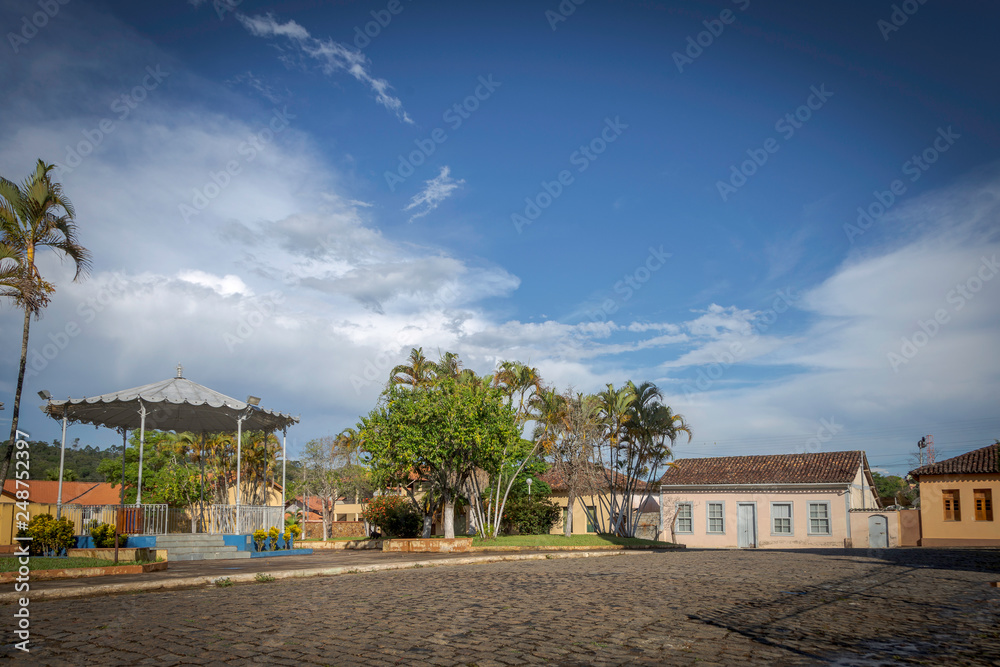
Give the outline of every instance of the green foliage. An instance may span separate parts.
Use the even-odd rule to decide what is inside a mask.
[[[32,554],[59,553],[75,545],[75,526],[66,516],[57,521],[53,516],[47,514],[34,516],[29,522],[27,529],[24,531],[25,535],[32,538],[30,549]]]
[[[115,536],[116,532],[115,527],[107,523],[92,526],[89,532],[97,548],[113,548],[115,545]],[[127,540],[127,535],[120,535],[118,539],[119,547],[125,547]]]
[[[303,529],[297,523],[293,523],[288,526],[287,530],[296,540],[300,538],[303,533]]]
[[[255,581],[263,583],[275,581],[275,577],[272,575],[260,572],[255,574]]]
[[[382,535],[387,537],[414,538],[420,534],[422,529],[422,518],[405,498],[398,496],[377,496],[364,505],[362,516],[364,520],[378,528]]]
[[[911,489],[906,480],[898,476],[892,475],[883,475],[877,472],[873,472],[872,475],[878,497],[884,497],[893,498],[895,503],[906,505],[911,504],[917,495],[917,489]]]
[[[98,472],[98,467],[103,460],[121,457],[120,447],[110,447],[104,450],[91,445],[81,447],[76,440],[72,443],[67,443],[65,454],[64,481],[100,482],[106,481],[104,475]],[[61,447],[60,441],[55,440],[51,443],[32,441],[28,443],[29,457],[33,479],[42,479],[57,480]]]
[[[509,533],[515,532],[522,535],[543,535],[548,534],[561,518],[561,508],[547,498],[541,498],[533,493],[530,499],[526,496],[509,499],[504,508],[502,530]]]
[[[144,503],[165,503],[172,507],[187,507],[198,499],[200,492],[200,472],[197,466],[188,462],[173,449],[172,434],[150,430],[145,436],[143,451],[142,479],[143,487],[142,499]],[[125,454],[125,504],[135,503],[137,494],[139,451],[139,435],[134,431]],[[98,467],[98,471],[108,483],[122,484],[122,461],[120,451],[117,456],[103,460]]]
[[[277,543],[281,533],[280,529],[274,526],[272,526],[268,531],[267,535],[269,539],[272,551],[277,549]]]
[[[231,587],[236,584],[228,577],[223,578],[221,577],[214,581],[215,586],[221,588]]]

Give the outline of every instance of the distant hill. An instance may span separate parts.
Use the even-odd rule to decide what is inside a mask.
[[[63,479],[85,482],[107,482],[97,471],[99,463],[105,459],[122,455],[114,446],[104,450],[90,445],[81,447],[77,438],[71,443],[67,443],[65,455],[65,469],[72,472]],[[58,479],[61,444],[57,439],[51,444],[40,441],[29,441],[29,477],[34,480]],[[8,478],[14,478],[16,464],[12,463]]]

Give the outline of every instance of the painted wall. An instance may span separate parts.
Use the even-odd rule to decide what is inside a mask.
[[[937,475],[920,477],[921,546],[936,546],[963,545],[970,546],[1000,546],[1000,515],[995,504],[1000,500],[1000,473],[972,475]],[[975,521],[974,489],[992,489],[993,521]],[[942,494],[942,490],[959,490],[960,521],[945,521]]]
[[[870,516],[881,516],[886,518],[887,536],[887,548],[893,548],[901,545],[900,512],[896,510],[889,511],[885,510],[870,510],[868,511],[854,511],[850,512],[852,539],[852,546],[858,548],[865,548],[871,546],[869,538]]]
[[[661,492],[661,530],[659,539],[699,548],[737,548],[737,513],[739,503],[753,503],[756,508],[756,526],[757,544],[758,548],[843,548],[849,535],[849,518],[847,510],[847,485],[841,490],[770,491],[718,490],[676,492],[672,490]],[[829,502],[831,535],[809,535],[809,502]],[[790,502],[792,506],[792,535],[773,535],[771,504],[776,502]],[[676,527],[676,509],[679,502],[692,502],[693,533],[671,532],[671,526]],[[724,502],[724,534],[708,533],[708,502]]]
[[[594,525],[595,530],[587,531],[588,524],[586,506],[595,506],[599,522],[603,522],[604,527],[609,527],[609,513],[606,506],[602,505],[598,496],[577,496],[574,502],[573,523],[573,534],[594,534],[600,528],[601,523]],[[564,512],[568,505],[568,497],[566,493],[553,492],[548,499],[559,506]],[[551,529],[550,534],[563,534],[565,529],[561,520]],[[634,498],[633,506],[637,507],[646,499],[645,495]],[[658,499],[654,493],[649,499],[654,505]],[[644,513],[650,509],[648,501],[643,508]],[[648,523],[646,520],[640,523]]]

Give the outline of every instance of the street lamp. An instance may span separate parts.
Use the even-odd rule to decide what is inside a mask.
[[[529,501],[531,501],[531,492],[533,481],[532,477],[531,479],[529,476],[526,480],[528,486],[529,494]]]

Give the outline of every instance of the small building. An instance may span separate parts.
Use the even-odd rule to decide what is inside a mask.
[[[919,483],[920,501],[921,546],[1000,546],[1000,525],[994,516],[993,499],[1000,495],[1000,442],[948,459],[918,468],[910,473]]]
[[[621,491],[624,481],[622,475],[594,466],[589,483],[591,489],[575,496],[572,524],[572,534],[596,534],[602,526],[607,530],[611,523],[609,509],[611,504],[609,478],[615,479],[619,494],[616,501],[619,506],[631,503],[630,521],[638,519],[636,537],[655,540],[659,529],[659,496],[654,487],[648,491],[644,481],[636,481],[634,495],[629,499],[623,497]],[[540,480],[548,484],[551,490],[548,500],[561,507],[562,519],[550,529],[550,534],[563,534],[568,515],[568,485],[563,476],[554,471],[549,471],[539,476]]]
[[[898,520],[896,513],[881,509],[865,453],[860,451],[680,459],[660,478],[661,539],[699,548],[772,548],[887,547],[898,546]]]

